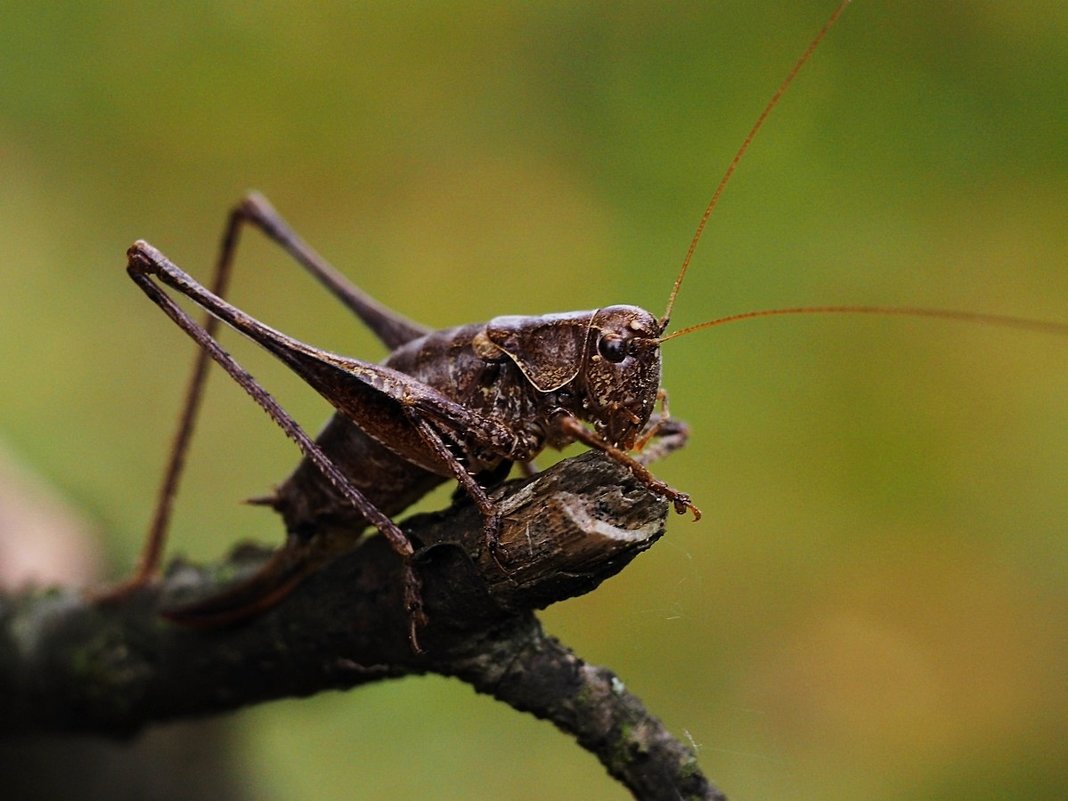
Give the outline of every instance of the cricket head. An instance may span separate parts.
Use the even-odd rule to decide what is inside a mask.
[[[600,309],[592,314],[582,368],[574,381],[578,402],[575,412],[578,416],[593,424],[598,433],[613,445],[625,449],[633,447],[654,410],[661,379],[660,324],[654,315],[636,306],[618,305]]]

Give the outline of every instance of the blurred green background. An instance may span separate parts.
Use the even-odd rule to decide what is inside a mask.
[[[495,316],[635,303],[660,311],[704,203],[761,107],[830,11],[832,3],[533,4],[6,4],[0,22],[0,438],[98,521],[115,575],[132,563],[152,502],[193,348],[123,274],[125,247],[145,237],[189,271],[206,279],[226,210],[248,188],[262,189],[310,242],[375,297],[436,328]],[[597,592],[547,611],[546,625],[590,660],[610,666],[679,734],[693,738],[706,771],[736,799],[1065,798],[1068,790],[1068,343],[1062,338],[921,320],[811,317],[760,321],[706,332],[664,346],[673,414],[693,423],[693,444],[657,468],[659,476],[691,493],[706,513],[699,525],[678,517],[662,543]],[[854,3],[758,139],[709,227],[673,317],[677,326],[728,313],[778,305],[846,303],[917,304],[1068,320],[1068,6],[1060,2]],[[446,680],[418,679],[254,709],[233,718],[243,778],[258,799],[434,798],[623,799],[595,761],[554,730]],[[236,504],[285,478],[296,451],[234,387],[215,376],[180,501],[170,550],[211,559],[243,537],[271,538],[271,514]],[[383,350],[322,291],[253,235],[240,255],[234,300],[270,324],[321,346],[377,360]],[[327,406],[259,352],[229,336],[234,352],[313,430],[327,417]]]

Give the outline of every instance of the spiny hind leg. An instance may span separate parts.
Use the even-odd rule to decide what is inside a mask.
[[[241,200],[230,212],[221,239],[210,288],[219,298],[225,298],[243,228],[247,225],[257,228],[280,246],[365,322],[387,347],[394,348],[425,333],[425,329],[375,301],[350,282],[301,239],[263,196],[253,192]],[[118,600],[152,581],[158,574],[174,504],[203,397],[210,357],[202,348],[197,354],[187,385],[178,424],[160,486],[154,511],[136,568],[131,576],[119,584],[93,593],[100,600]],[[219,320],[209,314],[201,325],[208,337],[217,338]]]
[[[228,232],[235,241],[240,227],[244,224],[253,226],[278,245],[365,323],[386,347],[392,350],[409,341],[428,333],[427,329],[380,303],[358,288],[303,240],[262,194],[251,192],[232,210]]]
[[[133,248],[128,271],[131,277],[147,295],[249,394],[284,432],[295,441],[302,452],[323,474],[346,500],[370,523],[380,530],[406,564],[405,587],[405,602],[409,615],[412,619],[413,646],[415,629],[423,620],[418,580],[411,566],[412,546],[402,531],[351,483],[340,469],[267,391],[224,350],[214,338],[167,295],[152,279],[163,266],[152,260],[149,250]]]
[[[152,581],[158,576],[175,500],[184,470],[187,455],[201,407],[211,356],[205,349],[199,348],[187,383],[177,427],[175,431],[153,513],[137,564],[132,575],[118,584],[90,591],[90,596],[99,602],[119,601]],[[245,218],[238,208],[230,212],[221,242],[210,286],[213,293],[224,298],[228,288],[241,227]],[[208,313],[201,326],[206,336],[213,339],[217,337],[220,321]]]

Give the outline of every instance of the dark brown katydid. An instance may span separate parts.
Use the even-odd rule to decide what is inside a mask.
[[[312,348],[256,321],[192,279],[148,244],[139,241],[130,249],[128,270],[134,281],[268,412],[305,453],[305,460],[268,502],[283,515],[291,539],[259,576],[224,599],[174,611],[172,617],[190,622],[217,623],[277,598],[340,544],[333,532],[346,531],[341,548],[367,523],[379,529],[403,558],[412,556],[412,547],[391,518],[441,482],[453,477],[484,513],[486,546],[493,548],[500,517],[485,488],[502,481],[514,463],[527,464],[546,446],[560,447],[578,441],[601,450],[626,465],[653,490],[671,500],[679,512],[699,513],[688,497],[652,476],[643,462],[684,444],[687,429],[654,409],[661,399],[659,339],[664,327],[654,315],[631,305],[535,317],[499,317],[488,322],[428,333],[368,300],[354,287],[343,288],[349,304],[393,352],[379,365]],[[277,356],[339,410],[316,442],[218,345],[208,329],[194,322],[152,279],[185,295]],[[256,224],[320,277],[333,274],[259,196],[249,196],[231,219]],[[136,583],[153,575],[163,529],[153,530]],[[169,503],[182,461],[174,456],[161,500]],[[418,589],[414,574],[408,570],[407,601],[418,620]],[[643,456],[631,457],[627,451],[654,436],[660,441]],[[198,363],[194,381],[202,381],[203,371]],[[222,263],[229,265],[231,251],[225,250]],[[188,436],[183,427],[178,442],[184,444]]]
[[[130,273],[144,291],[203,346],[146,552],[136,579],[143,581],[156,572],[166,523],[208,358],[217,359],[301,446],[306,458],[268,502],[284,515],[290,539],[260,579],[246,586],[242,594],[175,613],[189,621],[215,622],[277,600],[322,556],[351,541],[338,542],[335,532],[372,524],[384,533],[403,557],[412,549],[391,519],[436,485],[454,477],[485,514],[487,541],[492,545],[497,515],[484,489],[501,479],[513,462],[526,463],[541,447],[579,440],[629,465],[650,487],[674,501],[680,509],[693,508],[689,498],[652,477],[643,464],[685,442],[686,428],[654,410],[659,390],[659,343],[689,331],[741,318],[772,314],[834,312],[900,314],[967,319],[1064,331],[1065,327],[1013,319],[938,310],[850,307],[787,309],[747,313],[666,335],[668,318],[691,255],[728,179],[769,112],[844,7],[844,2],[806,51],[754,126],[709,204],[671,294],[668,310],[660,319],[633,306],[534,318],[499,318],[489,323],[431,333],[384,308],[350,285],[303,243],[261,198],[251,196],[234,211],[223,243],[216,286],[225,285],[240,229],[248,222],[264,231],[337,294],[393,352],[382,366],[319,351],[271,330],[221,300],[222,288],[211,294],[152,248],[139,242],[130,250]],[[201,328],[174,304],[153,279],[177,289],[273,352],[329,399],[340,410],[314,442],[214,343],[215,320]],[[408,598],[416,618],[418,593],[414,577],[408,574]],[[660,439],[635,459],[626,452],[653,437]]]

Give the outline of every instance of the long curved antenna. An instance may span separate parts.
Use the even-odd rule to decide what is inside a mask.
[[[660,330],[665,332],[677,296],[695,251],[708,221],[732,175],[771,112],[777,105],[797,75],[852,0],[843,0],[813,39],[766,105],[736,153],[719,183],[698,225],[673,286],[664,315],[660,319]]]
[[[1050,322],[1006,315],[980,313],[941,309],[913,307],[893,307],[853,305],[849,306],[827,306],[793,307],[759,310],[735,314],[703,322],[680,329],[659,339],[660,343],[708,328],[760,317],[806,314],[863,314],[883,316],[904,316],[941,319],[1014,328],[1055,335],[1068,336],[1068,323]]]

